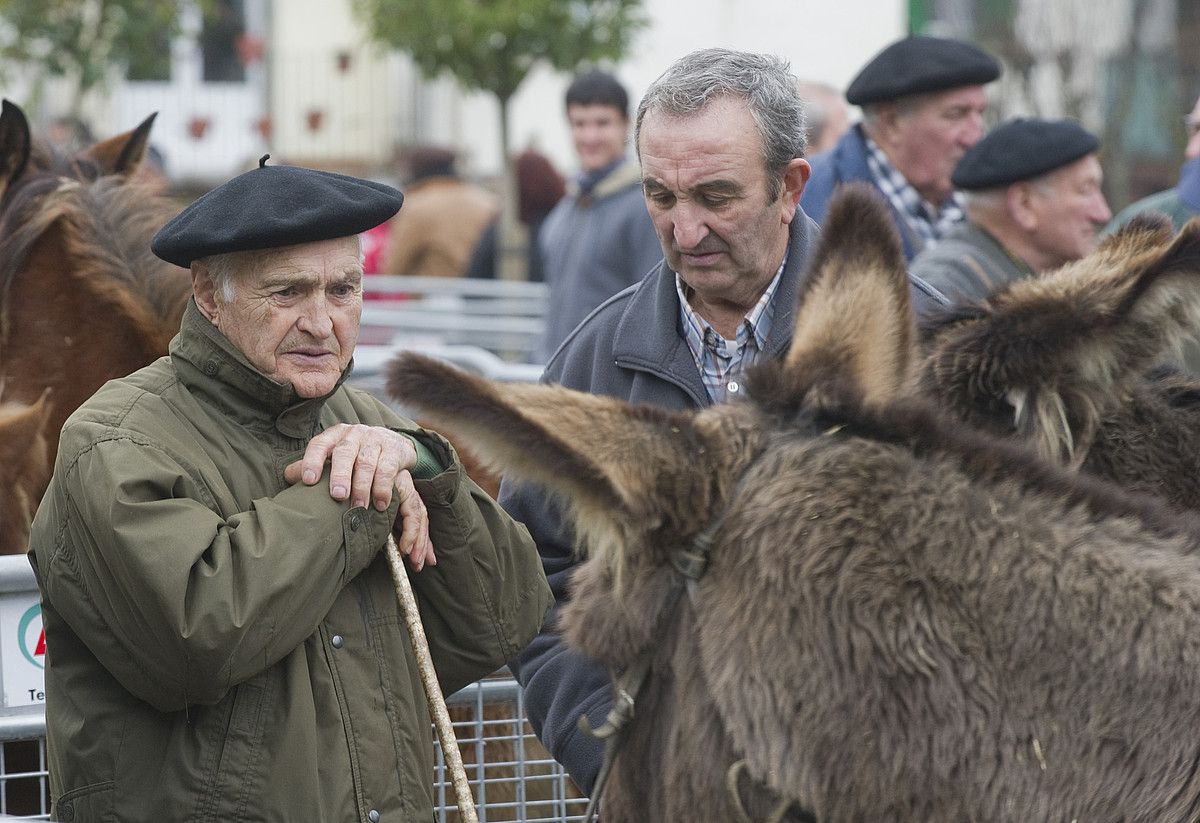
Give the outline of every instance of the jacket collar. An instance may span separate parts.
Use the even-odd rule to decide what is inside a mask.
[[[592,200],[602,199],[635,184],[640,184],[641,178],[640,165],[634,160],[627,158],[609,171],[591,187],[587,194]],[[569,195],[577,198],[583,195],[578,179],[568,180],[567,189]]]
[[[316,431],[326,400],[341,387],[353,368],[353,361],[343,372],[333,390],[325,396],[307,399],[298,396],[292,386],[275,382],[255,368],[235,346],[202,314],[192,298],[184,311],[180,332],[170,343],[169,354],[181,381],[193,394],[213,404],[242,425],[260,430],[273,428],[290,437],[309,439]]]
[[[617,326],[613,340],[613,358],[624,367],[638,368],[671,378],[703,405],[708,405],[707,394],[679,325],[680,310],[674,274],[663,259],[654,271],[637,286]],[[791,341],[797,295],[806,273],[809,256],[817,235],[817,226],[799,207],[789,229],[788,257],[775,297],[775,312],[765,351],[766,356],[778,357],[783,355]]]

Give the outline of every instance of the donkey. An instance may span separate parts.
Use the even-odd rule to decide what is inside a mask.
[[[388,369],[391,393],[470,442],[503,470],[564,497],[588,553],[561,621],[568,642],[622,676],[647,671],[601,804],[606,822],[653,820],[984,821],[1189,821],[1200,816],[1200,519],[1093,478],[1049,464],[1024,447],[951,421],[915,391],[920,363],[900,245],[879,200],[852,189],[831,208],[799,310],[792,346],[784,362],[760,363],[748,378],[748,399],[692,413],[669,412],[545,385],[494,384],[409,352]],[[1187,274],[1165,269],[1146,287],[1168,302]]]
[[[1095,253],[1042,278],[1018,282],[978,303],[953,307],[927,320],[922,330],[927,357],[922,368],[922,390],[957,417],[973,425],[1030,442],[1045,459],[1108,478],[1126,489],[1158,495],[1177,506],[1200,510],[1200,379],[1154,367],[1200,330],[1200,219],[1187,224],[1176,237],[1166,216],[1141,217],[1101,245]],[[1171,277],[1172,288],[1158,287],[1165,273]]]

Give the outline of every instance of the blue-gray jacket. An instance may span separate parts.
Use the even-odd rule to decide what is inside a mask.
[[[862,134],[862,124],[857,124],[846,132],[834,147],[828,151],[810,158],[812,173],[803,192],[800,203],[802,209],[819,224],[823,223],[832,195],[838,185],[854,181],[862,181],[878,188],[868,165],[866,144]],[[910,261],[923,248],[923,241],[914,231],[906,218],[895,210],[890,201],[885,198],[902,241],[905,258]]]
[[[545,334],[533,354],[534,362],[545,363],[576,326],[605,300],[644,277],[662,257],[662,248],[646,208],[640,183],[640,170],[636,162],[629,161],[620,165],[599,182],[586,197],[573,190],[557,204],[544,221],[538,237],[548,294]]]
[[[703,408],[711,403],[679,325],[679,305],[673,273],[662,260],[648,277],[603,303],[571,334],[548,365],[542,380],[575,389],[676,410]],[[505,483],[500,494],[500,503],[517,520],[525,523],[538,546],[557,604],[539,634],[511,666],[525,690],[526,711],[540,739],[585,793],[590,793],[602,758],[603,745],[577,729],[579,715],[586,714],[594,727],[600,725],[612,704],[609,675],[601,666],[566,647],[557,629],[558,607],[568,599],[567,585],[576,562],[574,537],[560,510],[538,488]],[[799,210],[791,225],[788,259],[776,296],[777,305],[766,349],[773,356],[783,356],[791,339],[797,289],[818,231],[814,223]]]

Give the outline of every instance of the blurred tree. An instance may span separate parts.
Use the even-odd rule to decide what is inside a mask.
[[[169,77],[169,40],[178,31],[179,2],[175,0],[0,0],[0,70],[17,66],[33,72],[36,89],[46,77],[63,77],[73,84],[71,115],[78,116],[82,101],[89,92],[103,87],[113,74],[149,78]]]
[[[352,0],[375,40],[408,54],[419,69],[430,79],[446,72],[467,89],[492,93],[499,105],[501,148],[507,166],[503,236],[510,239],[516,230],[512,216],[515,191],[514,172],[509,140],[509,102],[531,69],[541,61],[562,71],[573,71],[584,64],[620,59],[628,52],[634,35],[647,23],[638,0],[408,0]],[[511,243],[505,242],[504,261],[515,259]]]

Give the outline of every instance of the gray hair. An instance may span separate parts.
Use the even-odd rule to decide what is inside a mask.
[[[214,287],[214,294],[219,295],[223,302],[230,303],[236,299],[235,281],[240,277],[242,272],[251,271],[262,265],[263,260],[273,255],[276,248],[221,253],[208,256],[197,261],[205,267]],[[357,255],[360,263],[364,260],[364,252],[361,236],[355,234],[355,240],[358,247]]]
[[[773,201],[782,189],[784,171],[791,160],[804,156],[806,145],[803,103],[787,61],[776,56],[719,48],[711,48],[692,52],[673,63],[647,90],[636,111],[635,142],[640,160],[640,134],[645,115],[652,110],[673,117],[693,115],[704,109],[713,100],[728,95],[745,101],[755,122],[763,148],[763,158],[769,181],[769,195]]]

